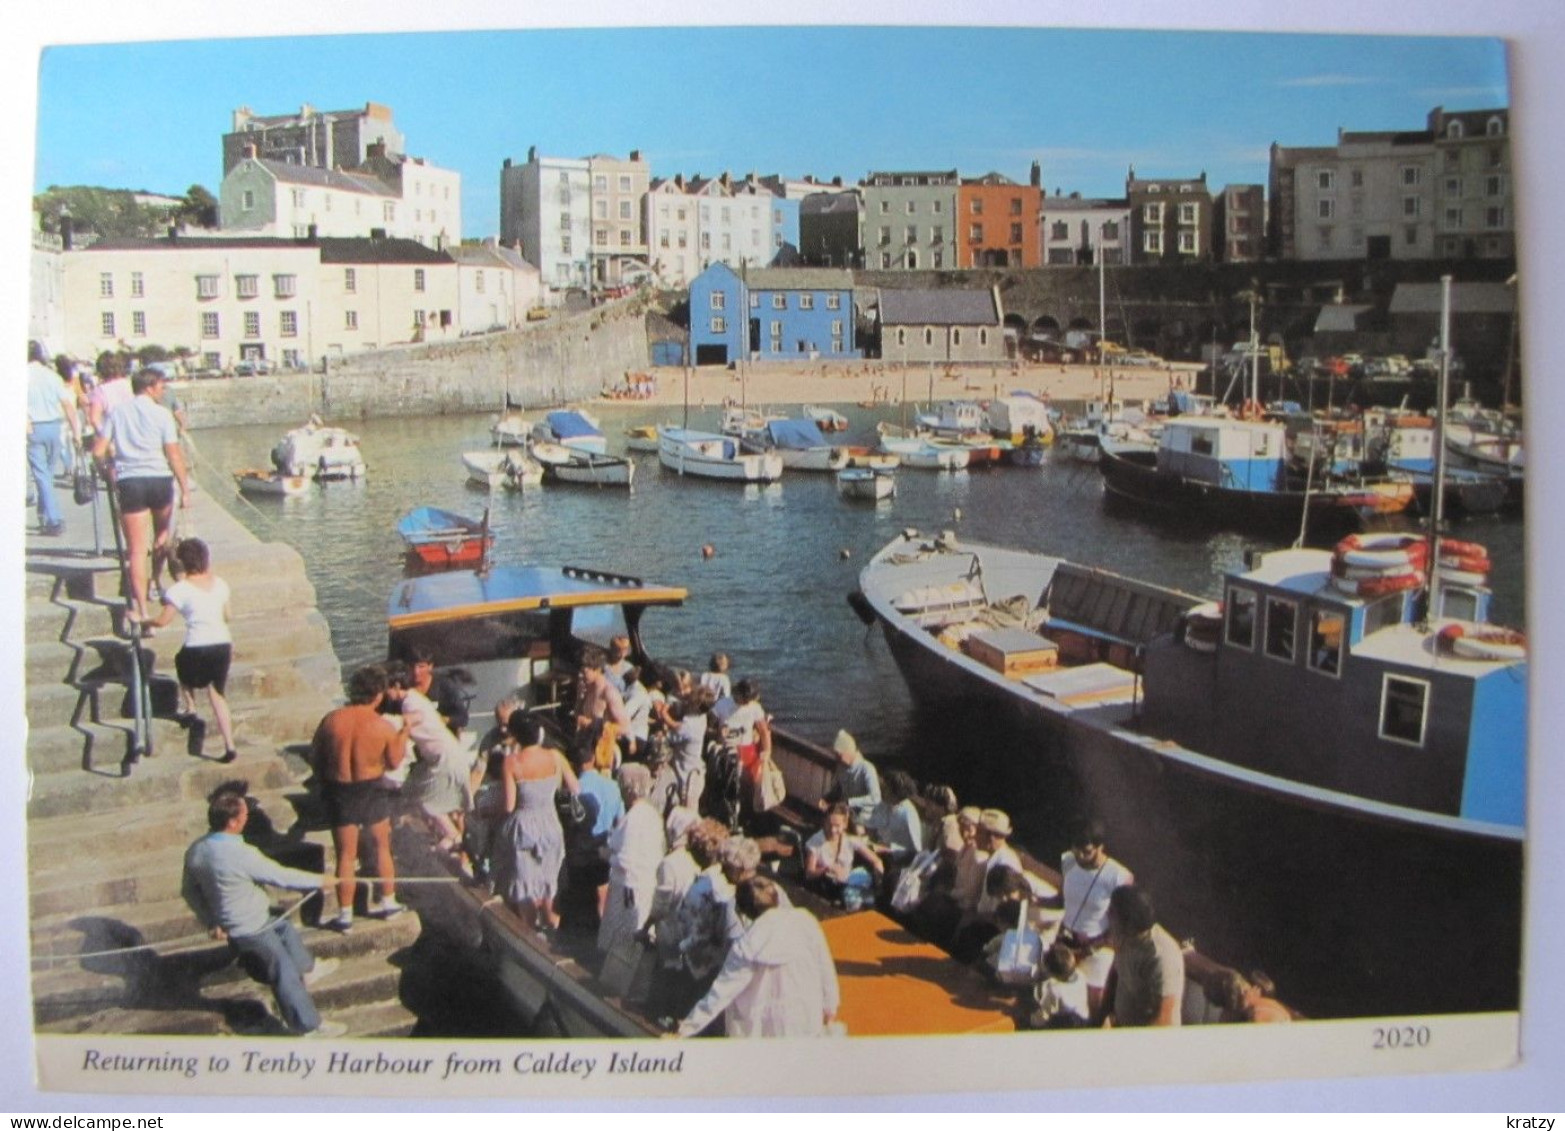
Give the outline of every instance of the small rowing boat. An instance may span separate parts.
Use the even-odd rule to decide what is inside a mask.
[[[233,473],[238,490],[244,495],[275,497],[298,496],[308,488],[311,479],[305,475],[287,475],[277,470],[245,469]]]
[[[494,540],[494,533],[489,529],[487,511],[482,519],[477,521],[441,508],[426,506],[413,509],[398,521],[397,529],[406,546],[406,569],[410,574],[476,567],[482,563]]]

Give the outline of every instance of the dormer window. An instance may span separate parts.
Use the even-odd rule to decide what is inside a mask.
[[[1461,121],[1453,120],[1447,124],[1447,138],[1454,140],[1458,140],[1462,138],[1463,134],[1463,127]]]
[[[1489,119],[1486,123],[1485,131],[1487,136],[1494,137],[1502,136],[1504,132],[1504,124],[1502,119],[1496,116]]]

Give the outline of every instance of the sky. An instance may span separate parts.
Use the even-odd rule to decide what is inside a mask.
[[[369,100],[390,106],[411,154],[462,173],[464,237],[498,232],[499,172],[505,158],[524,162],[530,145],[555,158],[642,151],[654,176],[752,172],[857,181],[874,169],[958,169],[964,176],[996,171],[1024,183],[1036,159],[1048,190],[1120,196],[1129,166],[1142,176],[1208,176],[1208,184],[1265,183],[1269,145],[1331,145],[1338,129],[1422,129],[1431,108],[1478,109],[1509,105],[1504,47],[1498,39],[1016,28],[819,27],[613,28],[168,41],[50,47],[41,58],[35,190],[78,183],[179,194],[197,183],[216,193],[221,179],[221,138],[241,105],[261,115],[360,108]]]

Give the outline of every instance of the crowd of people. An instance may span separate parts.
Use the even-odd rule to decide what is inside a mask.
[[[761,782],[772,759],[772,731],[755,679],[732,679],[727,655],[716,653],[703,673],[635,663],[628,638],[581,647],[564,725],[508,696],[494,706],[494,723],[480,738],[467,729],[467,703],[452,673],[437,677],[429,654],[357,671],[349,683],[349,705],[327,716],[314,738],[314,755],[338,850],[339,930],[351,929],[358,829],[372,840],[380,901],[368,903],[368,915],[398,914],[387,821],[392,797],[474,883],[486,884],[527,927],[546,936],[565,927],[595,933],[604,982],[677,1034],[808,1035],[837,1031],[837,980],[818,921],[762,866],[763,852],[794,857],[803,889],[841,907],[879,906],[952,954],[1013,985],[1009,936],[1031,931],[1042,953],[1025,979],[1018,1019],[1033,1027],[1179,1025],[1185,978],[1183,952],[1157,921],[1149,893],[1106,851],[1104,826],[1088,819],[1072,829],[1058,890],[1027,870],[1005,811],[961,806],[949,786],[921,786],[903,771],[878,772],[847,730],[836,735],[836,773],[813,818],[792,812],[786,820],[764,800]],[[1228,989],[1227,1019],[1286,1020],[1253,979]]]

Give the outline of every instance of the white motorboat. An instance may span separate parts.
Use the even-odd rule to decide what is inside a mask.
[[[577,450],[602,455],[607,454],[607,440],[596,417],[582,410],[559,410],[550,412],[532,428],[531,439],[538,442],[559,444]]]
[[[894,497],[896,492],[894,472],[867,468],[844,468],[836,473],[836,481],[839,492],[844,498],[867,501],[878,501]]]
[[[780,478],[783,470],[782,458],[775,453],[744,453],[736,437],[681,428],[662,428],[660,432],[659,460],[662,465],[682,475],[747,482],[772,482]]]
[[[882,434],[880,441],[881,450],[898,457],[903,465],[916,469],[956,471],[967,468],[971,458],[971,451],[963,446],[933,444],[927,437],[921,435],[901,436]]]
[[[625,458],[603,455],[571,448],[561,444],[534,441],[529,450],[533,459],[541,465],[545,477],[553,481],[600,486],[632,487],[635,467],[633,463]]]
[[[490,489],[513,488],[536,485],[542,481],[543,466],[525,453],[489,449],[462,453],[462,461],[470,482]]]
[[[306,425],[289,431],[271,451],[273,466],[286,477],[309,476],[319,480],[363,479],[367,470],[357,436],[341,428],[324,425],[318,415],[312,415]]]
[[[517,414],[508,413],[495,419],[490,430],[492,441],[497,447],[520,447],[525,446],[531,435],[534,426],[532,422]]]

